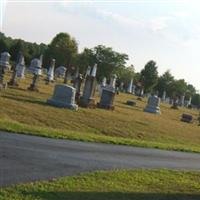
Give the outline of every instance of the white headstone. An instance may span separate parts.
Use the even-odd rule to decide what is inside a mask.
[[[97,64],[96,63],[93,67],[91,74],[92,77],[96,77],[97,68]]]
[[[21,54],[20,53],[19,61],[16,66],[16,76],[19,78],[24,78],[25,76],[25,68],[26,70],[24,56]]]
[[[1,66],[5,69],[9,69],[10,68],[10,64],[9,61],[11,56],[10,55],[8,52],[3,52],[2,54],[1,52],[0,65]]]
[[[30,65],[29,69],[33,74],[37,75],[41,75],[42,73],[42,64],[40,59],[35,58],[35,59],[32,60]]]
[[[115,88],[117,76],[115,75],[116,74],[112,75],[110,82],[110,85],[108,85],[112,88]]]
[[[133,79],[131,79],[131,80],[128,87],[127,92],[128,93],[130,93],[131,95],[132,91],[133,83]]]
[[[47,73],[47,77],[48,81],[53,81],[54,79],[54,73],[55,63],[55,59],[52,59],[51,62],[49,69]]]
[[[148,101],[147,105],[144,110],[146,112],[158,114],[161,114],[160,107],[160,98],[154,95],[152,97],[151,95],[148,99]]]
[[[78,105],[75,104],[75,101],[76,89],[70,86],[62,84],[59,84],[55,86],[53,96],[52,98],[47,100],[47,103],[57,107],[73,109],[74,110],[78,110]]]
[[[59,66],[61,67],[56,68],[55,72],[55,76],[60,77],[64,77],[65,76],[66,68],[63,66]]]

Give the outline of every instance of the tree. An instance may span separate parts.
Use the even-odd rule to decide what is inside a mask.
[[[120,67],[114,72],[117,76],[120,81],[121,83],[122,81],[125,85],[129,85],[127,84],[132,80],[130,79],[134,79],[135,75],[135,70],[133,65],[132,65],[128,67]]]
[[[128,60],[128,55],[114,51],[111,47],[107,47],[102,45],[99,45],[91,49],[85,48],[83,52],[79,55],[81,59],[81,63],[79,63],[79,67],[83,66],[82,67],[82,69],[88,66],[92,66],[96,63],[98,66],[97,75],[97,79],[100,80],[104,77],[108,78],[109,79],[111,75],[112,74],[116,72],[119,68],[124,68],[127,60]]]
[[[155,89],[159,92],[159,96],[162,96],[163,92],[166,91],[168,95],[169,91],[169,86],[174,80],[174,78],[168,69],[163,75],[158,78],[158,82],[155,88],[157,88]]]
[[[196,90],[194,86],[192,84],[188,84],[187,87],[186,92],[185,96],[186,94],[186,99],[188,99],[196,94]]]
[[[181,80],[175,80],[170,83],[168,90],[169,96],[173,98],[180,97],[186,93],[187,89],[187,84],[184,79],[179,79]]]
[[[156,62],[152,60],[148,62],[145,66],[143,70],[141,70],[141,74],[140,81],[142,84],[144,88],[144,91],[147,92],[152,92],[153,89],[156,85],[158,81],[158,73],[156,63]]]
[[[8,51],[8,46],[5,40],[6,39],[0,39],[0,53],[5,52],[3,51]]]
[[[192,104],[198,107],[199,109],[200,107],[200,94],[194,94],[192,98]]]
[[[78,52],[78,46],[76,40],[73,38],[67,33],[58,33],[53,39],[46,53],[47,58],[52,58],[56,59],[56,66],[58,66],[62,65],[66,66],[68,70],[67,71],[65,75],[65,78],[64,83],[68,82],[67,81],[67,75],[72,66],[73,63]]]
[[[95,63],[95,56],[92,49],[86,48],[82,51],[84,52],[82,52],[76,56],[75,61],[76,66],[79,68],[79,72],[83,74],[85,73],[88,66],[93,66]]]
[[[24,55],[24,44],[22,40],[15,40],[17,41],[13,42],[12,46],[11,46],[9,51],[10,51],[11,56],[11,60],[15,62],[16,62],[18,58],[19,52],[22,52]]]

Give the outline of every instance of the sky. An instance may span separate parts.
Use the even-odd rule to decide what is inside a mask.
[[[200,20],[200,0],[102,0],[93,0],[88,1],[80,0],[61,0],[63,1],[55,0],[1,0],[0,19],[1,31],[14,38],[20,38],[31,42],[44,43],[48,44],[57,33],[62,32],[66,32],[75,37],[79,45],[80,52],[86,47],[91,48],[97,45],[102,44],[111,47],[116,51],[128,54],[130,59],[128,65],[133,64],[136,71],[140,71],[149,60],[156,61],[160,75],[169,69],[176,79],[184,78],[189,83],[193,84],[199,91],[200,89]]]

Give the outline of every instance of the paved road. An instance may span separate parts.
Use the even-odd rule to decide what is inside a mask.
[[[124,146],[90,143],[73,141],[59,140],[16,134],[0,132],[0,187],[11,185],[11,184],[22,183],[38,180],[50,179],[56,177],[71,175],[77,174],[81,172],[86,172],[96,170],[103,170],[127,168],[159,168],[182,169],[200,170],[200,154],[185,153],[152,149],[139,148]]]

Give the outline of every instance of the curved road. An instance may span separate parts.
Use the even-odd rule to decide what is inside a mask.
[[[17,134],[13,134],[2,132],[0,132],[0,187],[11,185],[11,184],[22,183],[38,180],[50,179],[58,177],[77,174],[81,172],[86,172],[96,170],[101,170],[137,168],[158,168],[181,169],[200,170],[200,154],[186,153],[153,149],[140,148],[118,145],[101,144],[73,141],[51,139]]]

